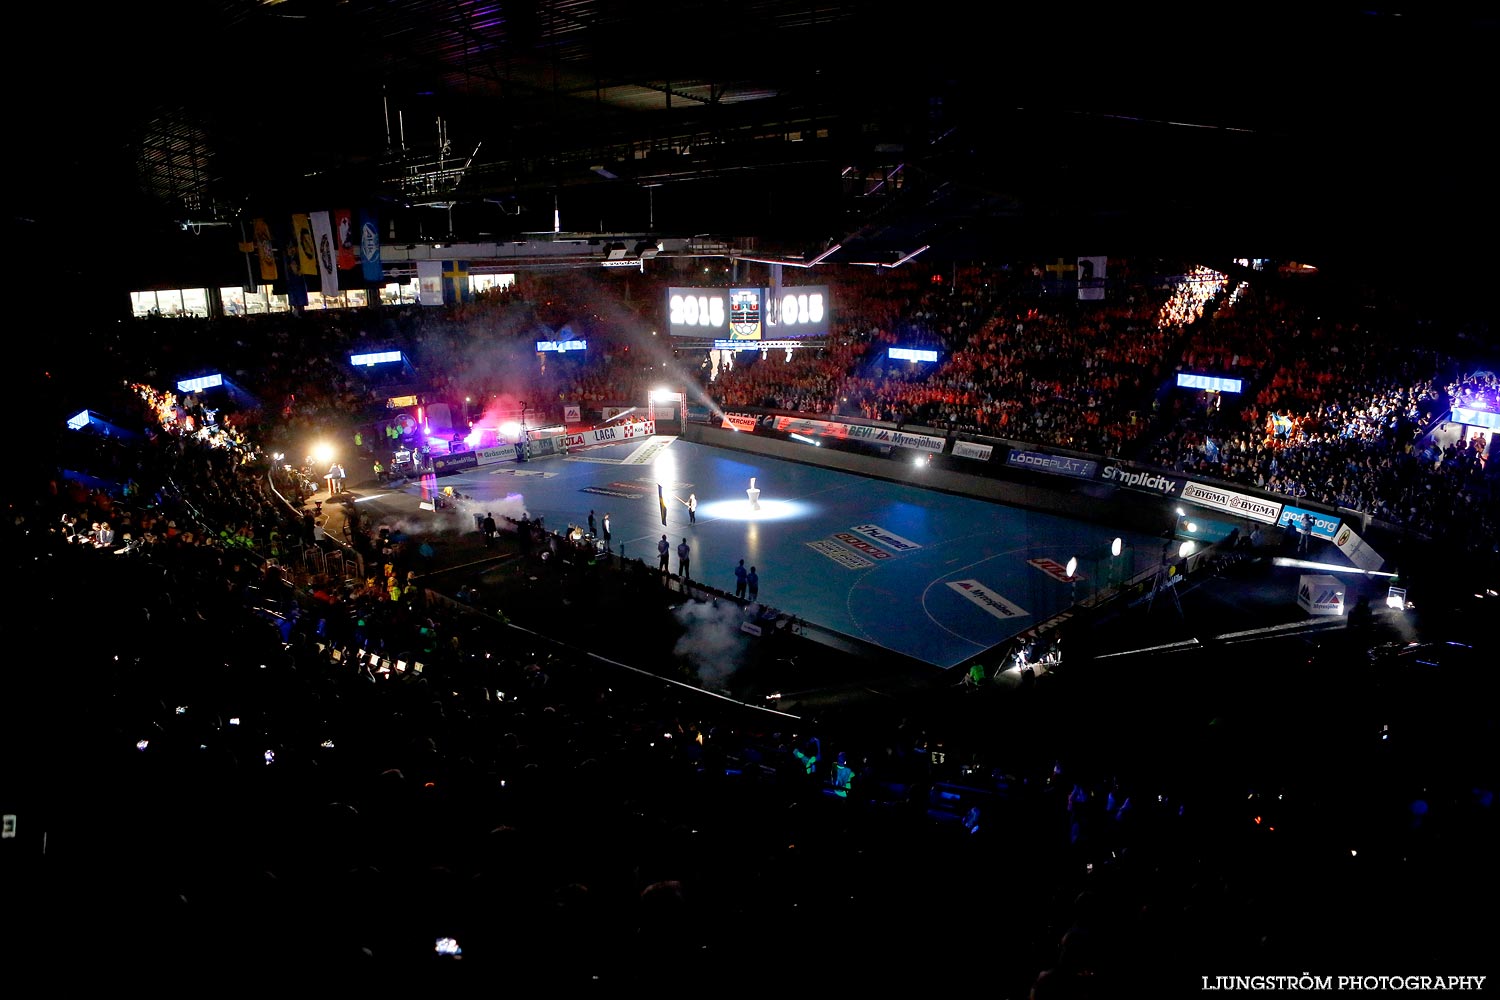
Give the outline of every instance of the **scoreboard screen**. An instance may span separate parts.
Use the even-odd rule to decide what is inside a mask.
[[[827,285],[786,287],[776,290],[760,287],[698,288],[673,287],[668,289],[667,315],[669,335],[743,342],[791,340],[827,336],[831,320],[830,300]]]

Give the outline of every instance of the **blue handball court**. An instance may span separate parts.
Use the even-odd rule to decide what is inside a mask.
[[[963,663],[1131,575],[1160,541],[1090,523],[922,488],[923,467],[913,464],[908,482],[887,481],[665,437],[656,437],[564,457],[475,469],[443,480],[498,516],[541,518],[550,530],[586,524],[591,510],[599,524],[609,513],[613,550],[655,566],[662,535],[671,547],[670,570],[678,572],[677,545],[686,539],[691,548],[691,579],[733,593],[737,562],[758,570],[760,603],[821,627],[944,669]],[[1111,542],[1123,538],[1124,557],[1110,558]],[[697,500],[696,522],[690,521],[687,501]],[[1074,557],[1079,561],[1071,580],[1064,567]]]

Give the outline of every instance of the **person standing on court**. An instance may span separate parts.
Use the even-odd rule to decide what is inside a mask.
[[[678,574],[681,579],[685,580],[689,578],[690,555],[690,547],[685,536],[677,547],[677,552],[679,559],[679,569]]]
[[[587,521],[589,535],[597,535],[597,530],[595,512],[591,509],[589,512]]]
[[[744,599],[747,591],[747,578],[748,574],[742,558],[734,569],[735,581],[735,596],[740,599]]]
[[[606,512],[603,517],[602,522],[602,537],[606,545],[606,552],[611,551],[610,547],[611,535],[610,513]]]
[[[490,547],[493,543],[497,532],[497,525],[491,513],[487,512],[484,517],[481,523],[481,529],[485,537],[485,541],[486,547]]]
[[[748,594],[748,600],[755,603],[758,599],[759,579],[756,567],[752,565],[746,578],[746,582]]]
[[[663,574],[667,574],[669,567],[669,563],[670,545],[664,533],[657,544],[657,549],[659,556],[659,571]]]
[[[690,493],[687,504],[689,514],[690,524],[696,524],[696,512],[698,504],[695,493]]]

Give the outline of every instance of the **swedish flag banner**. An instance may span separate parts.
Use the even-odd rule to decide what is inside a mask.
[[[470,284],[468,271],[469,261],[443,261],[442,266],[442,290],[443,302],[448,305],[471,301]]]

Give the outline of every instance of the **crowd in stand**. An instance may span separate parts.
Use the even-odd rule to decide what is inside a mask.
[[[1259,345],[1244,355],[1231,346],[1255,398],[1237,405],[1211,393],[1190,401],[1180,396],[1170,424],[1139,456],[1150,464],[1240,483],[1293,499],[1359,511],[1430,537],[1443,536],[1475,554],[1494,557],[1500,519],[1492,476],[1487,474],[1488,436],[1480,430],[1461,441],[1442,441],[1438,421],[1464,397],[1481,399],[1493,377],[1484,371],[1462,376],[1465,364],[1405,330],[1317,315],[1253,291],[1216,311],[1200,333],[1206,342],[1228,345]]]
[[[1221,277],[1202,270],[1139,283],[1102,302],[1081,302],[1060,293],[1038,295],[1035,277],[1010,266],[970,266],[941,281],[839,285],[839,302],[852,301],[852,308],[838,316],[828,350],[781,359],[776,354],[721,372],[705,389],[724,408],[756,406],[814,414],[838,414],[997,436],[1115,455],[1147,429],[1150,404],[1183,329],[1201,315],[1206,302],[1224,285]],[[885,353],[891,346],[939,348],[938,364],[890,361]]]
[[[244,436],[222,441],[190,429],[202,415],[179,399],[135,386],[137,409],[112,401],[152,433],[108,444],[141,488],[131,495],[66,479],[16,509],[10,551],[18,561],[41,558],[28,627],[44,632],[68,618],[45,597],[84,581],[112,598],[114,626],[75,639],[69,675],[90,679],[74,709],[89,722],[78,750],[48,760],[20,815],[54,825],[48,872],[20,890],[42,926],[66,920],[65,937],[32,942],[35,958],[59,959],[81,939],[120,974],[156,966],[170,940],[174,967],[443,969],[456,948],[470,973],[518,984],[663,985],[715,980],[738,955],[783,947],[786,930],[808,919],[870,942],[898,940],[916,956],[953,943],[945,924],[893,935],[909,913],[960,909],[976,884],[1011,901],[984,925],[1014,942],[975,973],[1019,994],[1038,975],[1053,992],[1077,978],[1126,979],[1138,972],[1123,953],[1085,949],[1081,936],[1131,934],[1160,956],[1172,949],[1176,924],[1133,928],[1081,901],[1016,930],[1001,914],[1048,911],[1064,893],[1119,876],[1123,900],[1144,888],[1130,884],[1191,834],[1180,805],[1113,780],[1068,775],[1058,763],[1006,777],[1008,791],[959,810],[930,810],[933,784],[977,769],[937,763],[926,732],[831,727],[797,733],[794,721],[738,712],[592,666],[588,658],[538,642],[522,645],[495,620],[444,602],[291,579],[260,542],[296,530],[296,512],[277,498],[275,470]],[[801,982],[873,982],[921,974],[858,955],[798,972]],[[1034,835],[1046,846],[1018,880],[1003,859],[1003,838]],[[72,511],[150,540],[138,547],[74,531]],[[963,883],[925,878],[936,855],[970,873]],[[149,822],[97,825],[89,817],[149,816]]]
[[[267,317],[237,331],[233,351],[194,320],[148,341],[113,340],[110,360],[127,380],[209,364],[235,373],[266,407],[210,413],[200,401],[130,380],[105,406],[140,436],[64,431],[51,475],[12,503],[10,552],[32,587],[19,619],[38,641],[76,625],[78,610],[60,600],[83,581],[112,600],[111,625],[76,637],[68,651],[82,745],[57,750],[25,787],[59,832],[44,871],[21,889],[41,930],[65,921],[73,934],[37,941],[36,955],[65,960],[79,938],[126,969],[195,962],[211,967],[421,967],[510,985],[688,987],[724,981],[864,984],[974,980],[1003,996],[1109,996],[1156,982],[1192,958],[1191,975],[1341,952],[1268,902],[1260,878],[1285,887],[1304,872],[1273,845],[1276,792],[1225,786],[1183,784],[1162,771],[1121,772],[1098,747],[1079,745],[1076,757],[993,759],[925,727],[773,719],[624,675],[411,586],[417,551],[355,517],[351,543],[375,569],[354,582],[304,573],[284,554],[312,543],[306,475],[271,458],[274,443],[338,423],[389,389],[347,369],[348,352],[401,346],[433,383],[497,394],[514,386],[471,345],[478,334],[527,357],[526,288],[441,315],[416,308],[371,316]],[[1354,352],[1338,329],[1308,335],[1314,352],[1349,360],[1330,381],[1315,377],[1281,336],[1256,335],[1270,309],[1251,297],[1214,313],[1215,328],[1196,328],[1206,284],[1140,289],[1122,302],[1025,307],[997,274],[972,269],[940,286],[910,279],[865,288],[824,355],[734,365],[709,385],[723,403],[923,421],[1114,454],[1145,433],[1145,409],[1172,360],[1276,373],[1257,412],[1300,404],[1289,440],[1265,439],[1259,425],[1179,431],[1148,452],[1157,462],[1320,499],[1329,496],[1417,523],[1462,512],[1412,490],[1479,505],[1481,460],[1472,448],[1427,457],[1404,450],[1429,397],[1493,390],[1492,377],[1440,385],[1432,367],[1390,371],[1377,351]],[[658,361],[628,359],[622,338],[574,369],[560,362],[519,391],[566,398],[637,400]],[[949,359],[924,378],[876,356],[893,343],[940,343]],[[19,702],[48,698],[63,679],[38,674],[20,681]],[[1393,819],[1368,836],[1393,853],[1415,835]],[[952,809],[937,789],[975,792]],[[1214,433],[1217,462],[1199,464]]]

